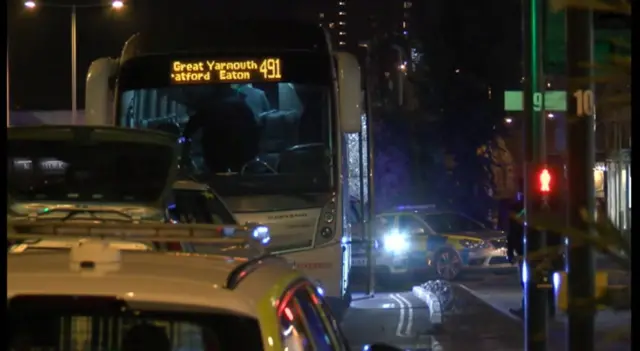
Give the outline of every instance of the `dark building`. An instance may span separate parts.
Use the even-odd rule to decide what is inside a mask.
[[[400,35],[410,39],[412,33],[413,20],[418,17],[418,12],[421,6],[417,6],[420,1],[410,0],[380,0],[376,1],[366,0],[329,0],[322,8],[318,9],[317,18],[319,24],[329,30],[336,48],[352,51],[361,43],[370,39],[377,32],[382,31],[386,33]]]

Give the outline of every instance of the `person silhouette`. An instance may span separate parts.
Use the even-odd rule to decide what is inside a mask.
[[[189,155],[194,147],[199,147],[208,171],[214,173],[239,172],[243,165],[256,156],[259,150],[258,144],[260,132],[252,110],[245,102],[242,94],[229,86],[220,86],[209,98],[205,103],[199,104],[195,113],[191,116],[183,133],[185,140],[185,145],[182,152],[184,160],[190,159]],[[201,134],[195,139],[196,133]]]

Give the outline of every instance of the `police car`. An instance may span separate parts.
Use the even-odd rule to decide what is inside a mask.
[[[185,239],[207,242],[220,248],[218,254],[198,255],[120,250],[111,240],[102,237],[105,232],[120,233],[125,240],[125,232],[136,238],[143,232],[131,233],[102,224],[91,235],[83,234],[76,235],[78,241],[70,250],[27,253],[7,256],[7,308],[9,323],[9,348],[17,350],[120,350],[124,351],[217,350],[349,350],[348,344],[317,286],[284,259],[266,255],[258,247],[250,245],[256,241],[238,237],[210,236],[217,226],[150,224],[142,225],[155,240],[171,241]],[[371,345],[370,350],[396,350],[386,345]],[[20,230],[7,234],[22,236]]]
[[[418,206],[400,206],[391,211],[376,216],[375,231],[377,248],[376,253],[376,270],[383,281],[388,278],[407,278],[416,271],[426,271],[435,273],[439,279],[454,280],[464,271],[476,270],[497,272],[516,269],[506,259],[506,236],[504,232],[488,229],[484,225],[461,213],[436,209],[434,205],[422,205]],[[367,261],[364,250],[356,254],[354,265],[365,266]]]

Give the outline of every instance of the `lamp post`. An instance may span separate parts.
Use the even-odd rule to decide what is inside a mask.
[[[24,6],[28,9],[32,10],[38,7],[50,7],[70,9],[71,11],[71,87],[72,109],[72,124],[76,124],[77,120],[77,38],[76,11],[80,8],[91,8],[110,7],[116,10],[121,10],[124,6],[123,0],[112,0],[107,4],[98,3],[96,4],[66,5],[54,4],[32,0],[24,1]]]
[[[10,75],[9,54],[9,44],[7,41],[7,62],[6,83],[6,105],[7,103],[6,112],[6,126],[9,127],[10,125],[10,79],[9,75]]]
[[[397,52],[399,62],[398,66],[397,81],[398,88],[397,86],[398,96],[398,103],[401,107],[403,105],[404,101],[403,102],[404,93],[403,89],[404,75],[406,75],[406,69],[407,71],[406,65],[404,61],[405,56],[404,53],[404,49],[400,46],[396,44],[392,44],[391,47]]]

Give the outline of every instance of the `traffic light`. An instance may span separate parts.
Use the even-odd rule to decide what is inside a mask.
[[[538,176],[538,181],[539,185],[538,189],[541,193],[546,194],[550,193],[551,192],[552,180],[552,174],[546,166],[539,171]]]

